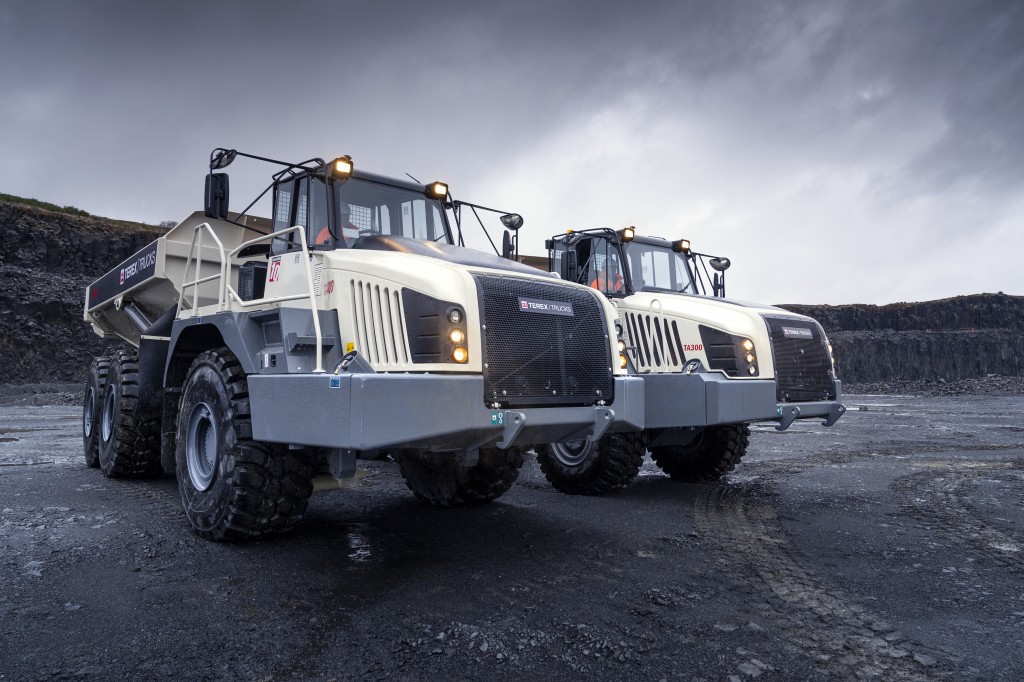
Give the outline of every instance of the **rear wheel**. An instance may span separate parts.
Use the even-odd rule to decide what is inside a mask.
[[[83,403],[83,442],[85,461],[89,467],[99,467],[100,423],[100,415],[110,362],[110,358],[106,356],[94,358],[90,366]]]
[[[674,480],[695,482],[719,480],[726,473],[734,469],[746,452],[749,442],[749,426],[745,424],[728,425],[705,427],[694,443],[684,446],[670,446],[651,449],[653,461]]]
[[[104,475],[113,478],[140,478],[156,476],[161,473],[160,450],[161,409],[145,409],[139,398],[138,369],[137,355],[134,351],[120,350],[110,357],[101,403],[98,408],[98,419],[91,424],[94,430],[98,428],[98,464]]]
[[[200,354],[192,364],[183,387],[176,434],[176,467],[178,484],[186,514],[195,532],[202,537],[216,541],[254,538],[288,530],[300,520],[307,507],[312,490],[313,464],[303,453],[288,450],[284,445],[253,442],[246,376],[236,358],[225,347]]]
[[[628,484],[638,474],[646,450],[642,433],[607,434],[596,442],[584,440],[559,442],[536,447],[538,461],[545,476],[554,487],[565,493],[592,495],[611,492]]]
[[[427,451],[406,449],[393,452],[407,485],[418,498],[436,506],[464,506],[492,501],[509,490],[517,478],[524,460],[522,449],[514,447],[503,449],[494,447],[480,449],[478,464],[468,467],[460,465],[452,453],[432,453]]]

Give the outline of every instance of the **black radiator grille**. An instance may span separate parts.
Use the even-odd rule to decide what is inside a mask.
[[[779,402],[791,402],[832,400],[836,398],[828,348],[820,325],[813,321],[771,317],[765,316],[772,342],[777,386],[777,398]]]
[[[483,331],[485,402],[514,407],[536,405],[589,405],[601,400],[610,403],[614,397],[610,345],[605,318],[596,293],[564,285],[504,276],[474,275],[480,296]]]

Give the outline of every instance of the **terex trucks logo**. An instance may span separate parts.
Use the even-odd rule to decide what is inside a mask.
[[[782,330],[785,338],[805,338],[809,339],[813,338],[813,333],[811,329],[801,328],[783,327]]]
[[[156,252],[153,250],[138,256],[135,260],[125,263],[120,269],[120,283],[121,285],[142,273],[146,272],[155,266],[156,258]]]
[[[520,310],[525,311],[565,316],[574,316],[573,308],[571,303],[553,301],[527,298],[519,298]]]

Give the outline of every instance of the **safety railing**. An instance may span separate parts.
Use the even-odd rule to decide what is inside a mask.
[[[323,340],[313,283],[313,275],[305,232],[301,225],[258,237],[244,242],[226,254],[222,243],[208,223],[202,223],[194,229],[188,256],[186,261],[181,289],[182,302],[187,303],[186,290],[192,288],[192,301],[189,307],[194,310],[198,308],[199,294],[199,285],[219,279],[217,306],[218,311],[228,310],[231,304],[246,308],[262,305],[307,299],[310,305],[316,342],[316,366],[313,373],[323,373]],[[253,245],[285,236],[293,232],[298,234],[305,274],[306,292],[248,300],[243,300],[229,282],[231,265],[242,250]],[[219,259],[219,272],[201,278],[203,262],[203,239],[206,234],[210,235],[216,245]],[[187,281],[189,269],[195,260],[195,279]]]

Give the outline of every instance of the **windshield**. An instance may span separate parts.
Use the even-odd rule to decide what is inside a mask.
[[[316,249],[351,248],[356,240],[371,235],[398,236],[421,240],[450,242],[442,204],[437,199],[429,199],[421,192],[354,177],[325,184],[322,178],[304,176],[278,185],[275,192],[274,229],[278,231],[297,225],[305,227],[307,243]],[[272,249],[275,253],[289,250],[298,244],[293,233],[275,242]]]
[[[373,234],[400,236],[420,240],[449,242],[442,205],[437,199],[429,199],[419,192],[351,177],[347,181],[333,183],[337,216],[336,223],[341,229],[346,241]]]
[[[685,253],[674,251],[670,248],[632,241],[625,245],[624,249],[633,289],[637,291],[647,288],[654,288],[683,293],[695,293],[694,284]]]

